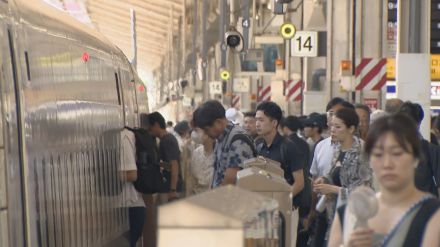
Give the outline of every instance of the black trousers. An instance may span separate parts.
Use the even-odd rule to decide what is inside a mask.
[[[317,217],[313,226],[312,234],[310,241],[310,245],[308,246],[315,247],[324,247],[327,245],[326,242],[325,237],[327,230],[328,227],[326,211],[322,213],[318,213]]]
[[[138,240],[142,234],[146,216],[146,208],[144,207],[130,207],[129,210],[129,216],[130,240],[130,245],[131,247],[135,247]]]

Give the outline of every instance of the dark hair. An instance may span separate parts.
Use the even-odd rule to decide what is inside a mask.
[[[392,133],[394,137],[400,146],[406,151],[410,153],[409,146],[411,147],[414,158],[415,157],[418,159],[422,159],[423,156],[418,135],[417,125],[412,118],[405,114],[397,113],[398,114],[389,115],[379,118],[373,122],[367,136],[365,144],[365,152],[370,155],[376,143],[381,137],[387,133]]]
[[[171,121],[167,121],[166,124],[167,126],[172,127],[173,126],[173,122]]]
[[[402,113],[405,114],[411,118],[419,125],[422,121],[424,117],[424,112],[422,108],[419,104],[410,102],[411,101],[405,101],[400,107],[398,111],[398,113]]]
[[[147,119],[148,117],[148,125],[151,126],[155,125],[155,123],[158,123],[160,127],[160,128],[165,129],[166,127],[165,120],[163,116],[158,112],[155,112],[148,114]]]
[[[197,114],[199,113],[200,109],[201,108],[197,108],[193,113],[192,119],[190,123],[190,124],[193,129],[196,128],[200,128],[200,127],[197,122],[198,118],[197,120]]]
[[[440,116],[436,116],[438,117],[435,117],[434,126],[436,129],[440,130]]]
[[[322,127],[322,129],[327,129],[328,125],[327,124],[327,116],[324,112],[324,114],[321,114],[320,117],[323,124]]]
[[[203,129],[203,128],[208,127],[213,125],[216,120],[221,119],[225,119],[225,109],[220,102],[219,102],[215,100],[210,100],[201,105],[195,112],[193,116],[194,124],[196,126]]]
[[[368,114],[369,115],[371,114],[371,110],[367,105],[361,104],[355,104],[355,109],[360,109],[366,111]]]
[[[289,116],[285,118],[281,121],[281,127],[286,127],[291,130],[291,131],[296,132],[301,129],[303,129],[303,126],[299,118],[295,116]]]
[[[344,107],[345,108],[346,108],[350,109],[355,110],[355,109],[354,105],[347,101],[343,101],[343,102],[339,104]]]
[[[149,124],[148,125],[149,121],[148,118],[148,114],[144,113],[141,113],[140,116],[140,126],[143,128],[147,128]]]
[[[385,111],[388,113],[395,113],[399,111],[399,109],[403,103],[404,102],[400,99],[396,98],[394,99],[388,99],[385,104]]]
[[[309,115],[303,122],[302,121],[304,127],[307,127],[318,128],[318,133],[322,134],[323,129],[324,124],[325,126],[327,119],[325,115],[324,119],[321,114],[314,112],[310,114]]]
[[[186,121],[182,121],[178,123],[177,123],[175,127],[174,126],[174,131],[181,135],[183,135],[185,132],[190,131],[190,127],[188,122]]]
[[[334,118],[335,117],[341,119],[348,128],[352,126],[353,126],[356,128],[358,127],[359,123],[359,118],[355,111],[355,110],[348,108],[342,108],[335,112]]]
[[[282,115],[282,111],[280,107],[275,103],[270,101],[267,101],[260,103],[257,107],[256,111],[263,111],[265,115],[277,121],[279,125],[281,123]]]
[[[336,98],[331,99],[328,103],[326,107],[326,111],[328,111],[335,106],[339,104],[343,104],[341,103],[346,101],[345,100],[339,97],[334,97]]]
[[[244,113],[244,117],[250,117],[255,118],[256,114],[256,113],[252,111],[250,112],[246,112]]]

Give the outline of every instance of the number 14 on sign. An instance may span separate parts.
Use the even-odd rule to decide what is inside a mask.
[[[302,57],[316,57],[318,52],[318,43],[317,32],[303,31],[297,31],[295,35],[291,40],[291,56]]]

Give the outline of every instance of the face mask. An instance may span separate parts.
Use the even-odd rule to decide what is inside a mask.
[[[196,131],[192,131],[191,136],[192,141],[193,141],[197,144],[202,144],[202,138],[200,134]]]

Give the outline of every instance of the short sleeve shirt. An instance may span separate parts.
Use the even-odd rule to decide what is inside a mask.
[[[316,177],[325,176],[329,173],[333,159],[333,155],[335,151],[335,146],[336,145],[332,144],[331,137],[328,137],[317,144],[314,151],[312,164],[311,166],[310,173],[311,175]]]
[[[305,169],[307,176],[309,173],[310,166],[309,168],[310,160],[309,162],[310,156],[310,150],[309,146],[306,141],[305,141],[301,138],[295,133],[296,134],[293,134],[288,137],[297,147],[299,152],[298,153],[298,157],[302,162],[303,168]]]
[[[180,151],[177,139],[176,138],[173,134],[168,133],[160,140],[159,149],[160,158],[162,161],[169,162],[173,160],[177,160],[180,166]]]
[[[180,159],[181,155],[177,139],[176,138],[173,134],[169,133],[168,133],[162,138],[161,138],[159,146],[159,153],[160,159],[164,162],[168,163],[174,160],[178,161],[179,169],[178,179],[177,186],[177,191],[181,191],[182,187],[182,178],[180,166]]]
[[[195,178],[197,182],[194,187],[194,190],[198,193],[207,189],[211,186],[212,182],[213,175],[214,169],[213,164],[214,166],[214,154],[212,153],[208,155],[205,153],[204,146],[200,146],[194,150],[192,157],[190,169],[191,171],[191,175]]]
[[[135,154],[135,140],[133,132],[125,129],[121,133],[121,153],[120,158],[121,156],[119,171],[133,171],[133,170],[137,171],[136,161]],[[125,181],[123,185],[121,202],[120,203],[122,207],[145,207],[144,201],[140,195],[136,190],[131,182]]]
[[[260,138],[257,142],[257,149],[260,155],[276,161],[280,163],[282,168],[284,172],[284,177],[288,183],[292,185],[294,183],[294,179],[292,173],[299,170],[303,170],[303,165],[301,160],[299,157],[299,150],[297,146],[290,140],[277,134],[274,139],[271,145],[268,146],[263,138]],[[285,145],[285,153],[284,156],[281,152],[282,145]]]
[[[229,143],[232,139],[235,134],[246,134],[245,130],[239,126],[229,122],[221,136],[216,140],[214,151],[214,174],[212,186],[214,188],[220,186],[224,178],[225,172],[227,168],[244,168],[242,163],[246,160],[254,157],[253,149],[251,148],[249,144],[244,141],[239,139],[233,142],[234,143]]]

